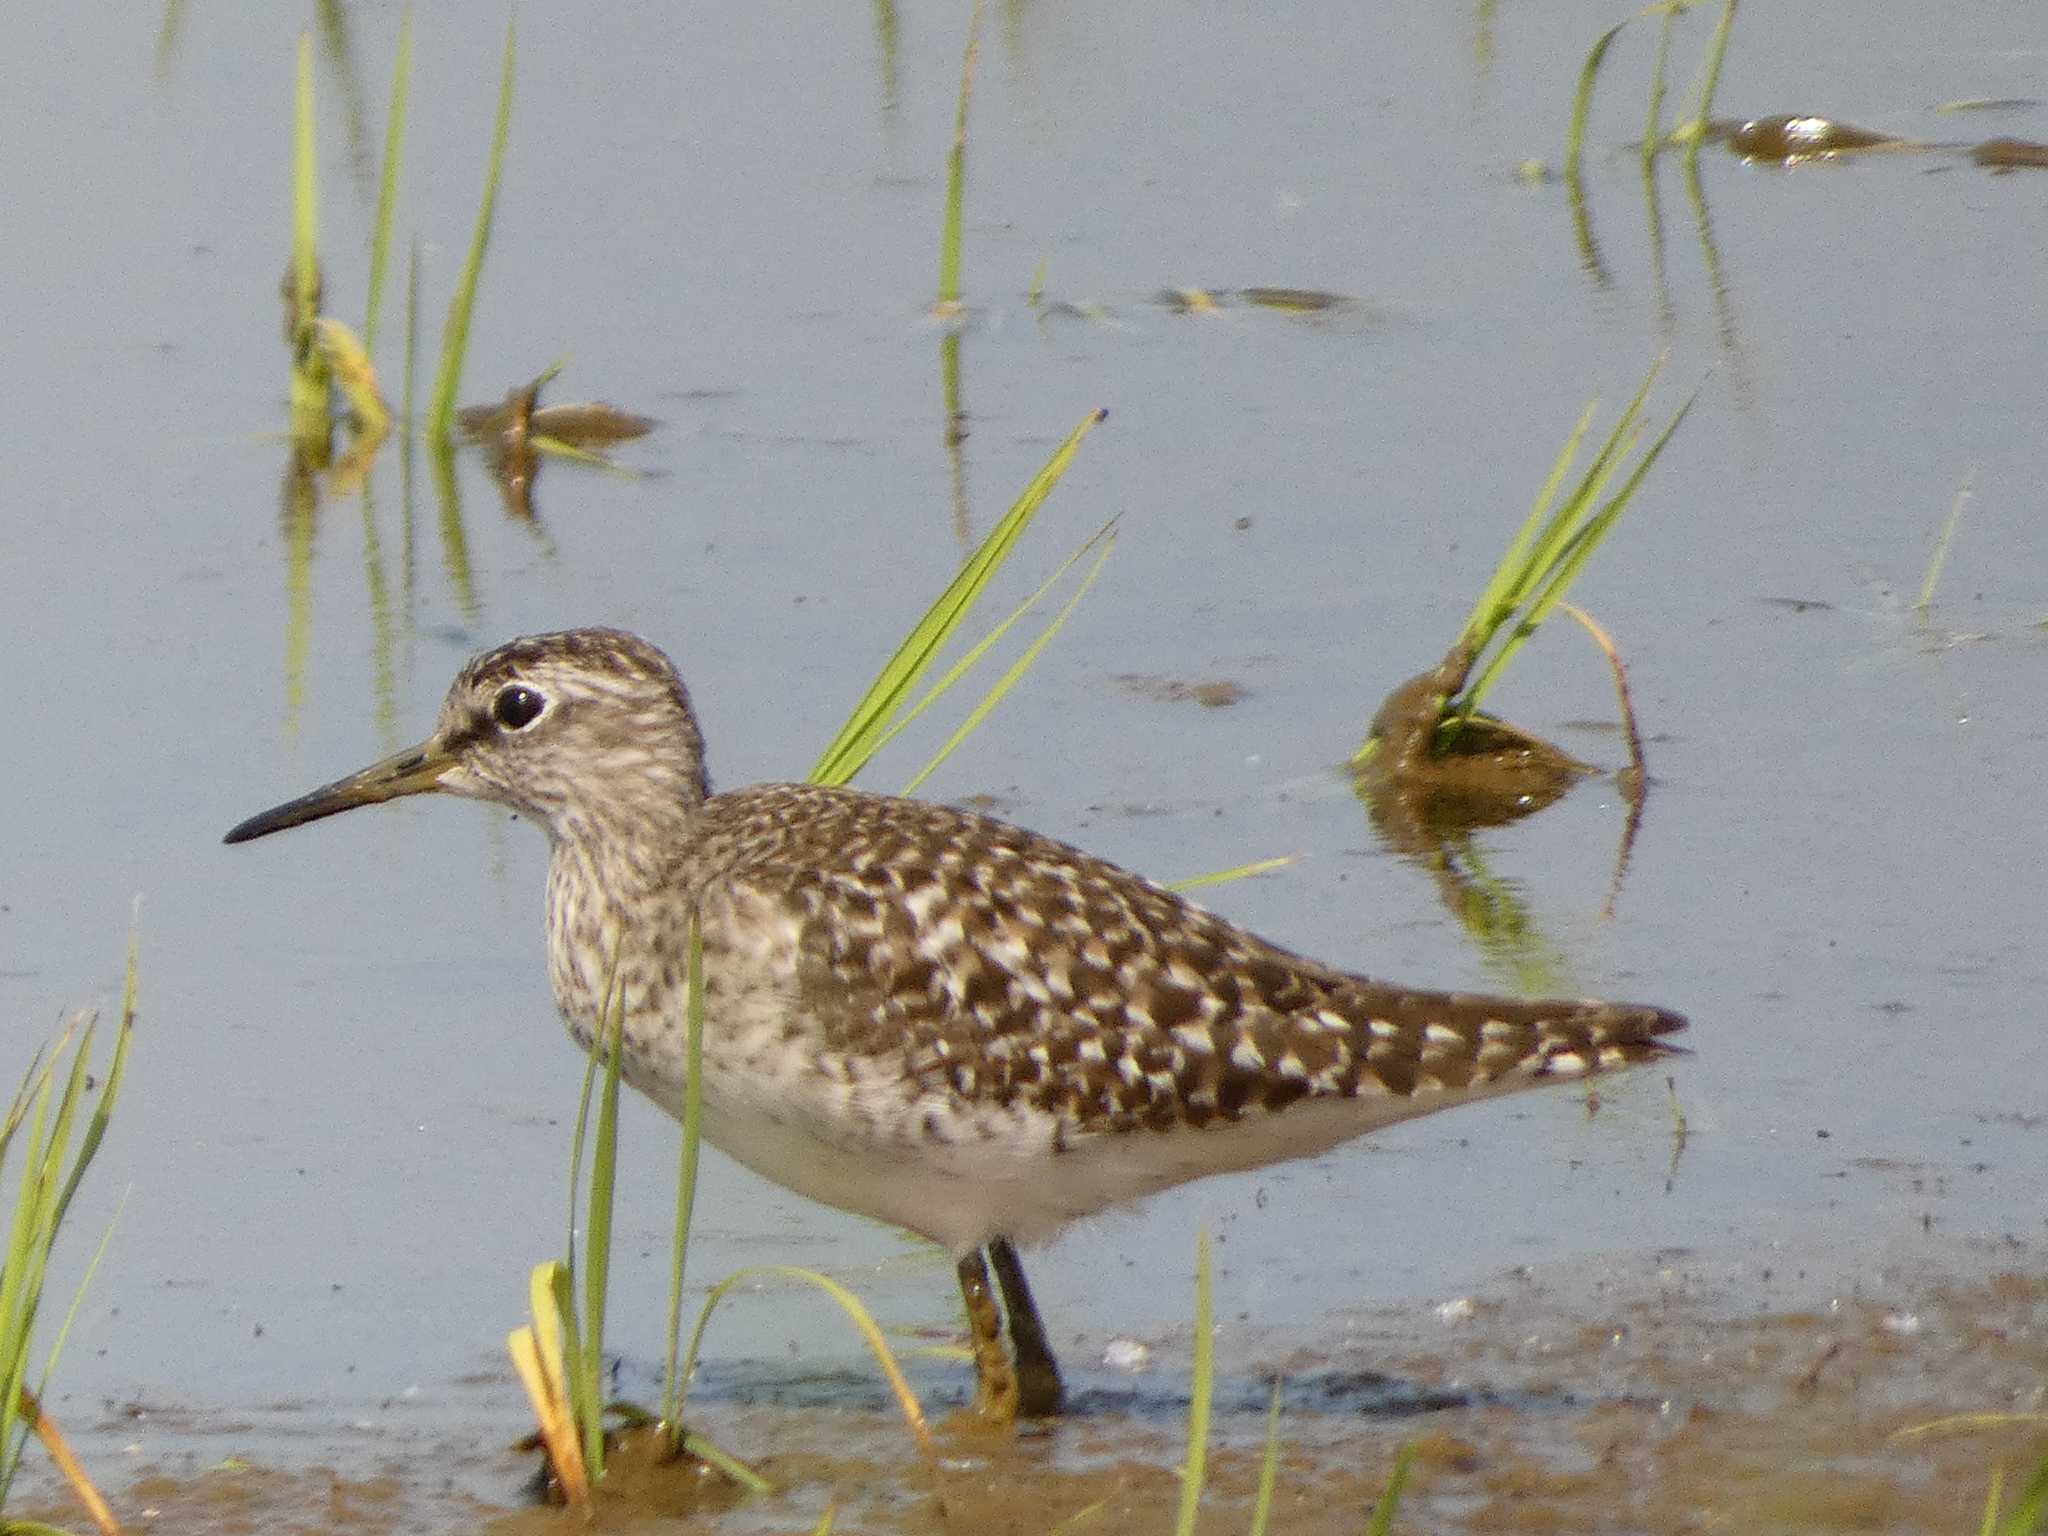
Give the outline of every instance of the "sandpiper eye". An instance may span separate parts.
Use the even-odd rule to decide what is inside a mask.
[[[512,685],[501,690],[494,699],[491,708],[492,717],[501,726],[510,730],[520,730],[531,724],[543,711],[546,701],[539,692],[521,685]]]

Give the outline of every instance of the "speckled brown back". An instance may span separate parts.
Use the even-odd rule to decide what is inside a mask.
[[[898,1065],[907,1094],[942,1092],[966,1105],[1035,1106],[1081,1131],[1194,1128],[1312,1099],[1444,1092],[1452,1099],[1507,1078],[1584,1075],[1649,1059],[1670,1050],[1657,1038],[1683,1028],[1682,1017],[1656,1008],[1595,1002],[1528,1002],[1404,989],[1338,971],[1274,946],[1111,864],[1008,824],[939,806],[809,786],[764,785],[711,800],[701,854],[737,883],[779,898],[800,914],[799,996],[826,1050]]]

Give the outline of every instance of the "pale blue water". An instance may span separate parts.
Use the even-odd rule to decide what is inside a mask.
[[[1692,1137],[1667,1190],[1671,1116],[1657,1075],[1606,1090],[1597,1117],[1562,1093],[1429,1120],[1308,1165],[1199,1186],[1071,1234],[1032,1264],[1057,1343],[1082,1366],[1113,1336],[1178,1337],[1198,1228],[1222,1237],[1219,1307],[1255,1358],[1312,1343],[1353,1308],[1430,1308],[1515,1266],[1686,1248],[1721,1274],[1792,1251],[1820,1295],[1900,1250],[1938,1261],[1983,1239],[2042,1245],[2041,695],[2048,676],[2048,448],[2039,429],[2045,180],[1915,156],[1781,171],[1703,158],[1713,263],[1671,165],[1661,183],[1668,302],[1659,303],[1633,159],[1649,35],[1624,37],[1599,100],[1591,194],[1608,286],[1582,269],[1560,187],[1518,182],[1520,160],[1559,156],[1570,82],[1610,8],[1502,9],[1483,63],[1472,10],[1136,6],[995,8],[983,45],[968,193],[965,489],[982,531],[1087,409],[1111,407],[1020,558],[1016,592],[1112,515],[1122,539],[1101,581],[1026,685],[929,787],[940,798],[991,793],[1015,817],[1163,878],[1293,852],[1289,871],[1210,892],[1215,907],[1305,951],[1394,977],[1473,987],[1494,980],[1424,874],[1383,851],[1335,773],[1381,693],[1440,652],[1587,397],[1619,402],[1669,347],[1659,419],[1697,386],[1693,416],[1579,593],[1628,656],[1657,784],[1614,919],[1601,918],[1622,813],[1604,782],[1481,844],[1565,960],[1570,986],[1685,1007],[1696,1053],[1676,1074]],[[496,1370],[532,1264],[556,1250],[578,1067],[547,1000],[539,939],[542,839],[472,806],[406,804],[230,851],[226,826],[418,735],[467,652],[529,628],[615,622],[668,646],[692,681],[722,782],[798,775],[959,554],[930,295],[963,23],[950,9],[903,7],[891,99],[869,8],[523,8],[519,105],[464,397],[483,400],[567,357],[554,399],[599,395],[666,423],[621,456],[651,478],[546,470],[540,535],[510,522],[469,458],[459,479],[473,600],[452,583],[424,460],[408,523],[393,450],[370,490],[320,508],[301,704],[289,701],[280,324],[293,12],[187,9],[160,70],[155,17],[117,6],[18,16],[0,64],[0,285],[12,449],[0,565],[9,721],[0,736],[0,1010],[17,1060],[65,1006],[114,992],[132,898],[141,894],[145,1033],[73,1250],[122,1208],[59,1385],[74,1420],[133,1395],[232,1408],[287,1398],[348,1416],[419,1387],[405,1412],[429,1424],[458,1377]],[[1947,117],[1938,102],[2039,91],[2038,15],[2018,0],[1951,11],[1908,5],[1746,9],[1721,97],[1734,116],[1809,109],[1924,138],[2048,134],[2048,109]],[[422,11],[401,231],[420,237],[428,353],[476,206],[503,15],[468,5]],[[779,1195],[713,1158],[700,1206],[697,1282],[758,1259],[830,1267],[897,1322],[949,1326],[951,1278],[886,1232]],[[671,1131],[634,1112],[613,1341],[652,1356],[664,1302]],[[1612,713],[1606,672],[1563,628],[1530,649],[1499,705],[1611,767],[1617,744],[1564,723]],[[350,170],[340,84],[323,54],[324,231],[333,309],[360,316],[370,187]],[[806,1297],[737,1308],[712,1337],[722,1356],[857,1361],[838,1314]],[[1359,296],[1372,318],[1320,325],[1247,309],[1180,317],[1147,296],[1187,284],[1302,284]],[[373,166],[397,8],[348,11]],[[1964,478],[1974,486],[1927,629],[1908,612],[1937,530]],[[1243,683],[1235,708],[1160,703],[1116,681],[1125,672]],[[380,712],[365,523],[372,518],[391,619],[392,720]],[[1110,311],[1040,326],[1023,298],[1041,261],[1049,296]],[[388,309],[379,360],[395,374],[400,321]],[[873,780],[892,788],[924,755],[909,749]]]

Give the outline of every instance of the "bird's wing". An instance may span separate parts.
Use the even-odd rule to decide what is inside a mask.
[[[817,802],[812,802],[803,858],[758,857],[731,878],[773,895],[795,923],[797,997],[831,1051],[901,1074],[908,1088],[1001,1107],[1021,1101],[1061,1116],[1080,1131],[1197,1126],[1321,1098],[1481,1089],[1508,1080],[1594,1073],[1664,1054],[1658,1037],[1684,1027],[1678,1015],[1643,1006],[1571,1001],[1533,1002],[1403,989],[1327,967],[1275,946],[1108,862],[1003,823],[936,806],[860,796],[829,860],[818,858]]]

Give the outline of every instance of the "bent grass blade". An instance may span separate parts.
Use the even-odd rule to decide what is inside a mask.
[[[694,1329],[683,1362],[680,1379],[685,1388],[695,1368],[706,1329],[714,1310],[733,1290],[758,1279],[777,1278],[802,1281],[821,1290],[839,1305],[863,1337],[889,1384],[907,1426],[924,1456],[935,1464],[937,1452],[924,1411],[873,1316],[855,1294],[845,1286],[818,1271],[791,1265],[754,1265],[733,1272],[711,1288]]]

